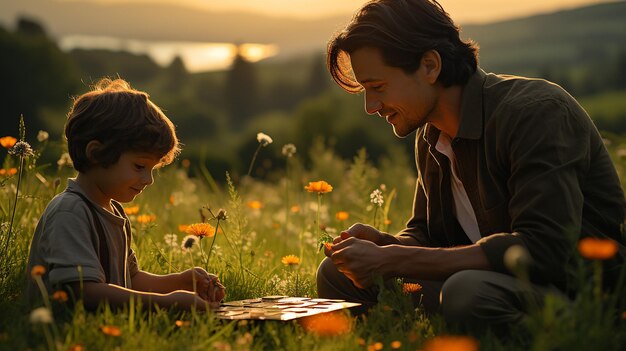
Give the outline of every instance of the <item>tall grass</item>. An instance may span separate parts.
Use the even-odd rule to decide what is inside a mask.
[[[350,161],[343,160],[323,145],[318,145],[310,152],[313,167],[284,175],[285,182],[271,183],[245,176],[238,184],[227,175],[227,184],[217,184],[201,165],[182,163],[169,166],[159,172],[154,184],[126,208],[137,207],[136,213],[132,214],[134,245],[141,268],[154,273],[181,271],[202,261],[202,253],[196,248],[184,253],[180,246],[184,232],[178,227],[202,221],[201,209],[225,209],[229,217],[220,223],[208,266],[209,271],[216,273],[227,288],[227,301],[276,294],[316,296],[315,277],[317,266],[324,256],[318,249],[317,229],[321,227],[327,233],[335,235],[352,221],[376,222],[392,233],[401,229],[410,211],[414,186],[412,164],[405,163],[409,155],[400,155],[382,162],[390,172],[374,168],[363,150]],[[26,279],[32,279],[25,269],[30,240],[38,219],[49,200],[64,187],[64,179],[72,172],[67,168],[32,164],[25,167],[18,194],[16,176],[0,176],[0,203],[3,240],[7,235],[11,204],[16,208],[14,229],[6,257],[12,257],[11,265],[3,266],[0,284],[0,349],[67,350],[144,349],[167,350],[301,350],[420,349],[432,337],[459,333],[436,316],[428,316],[410,304],[410,298],[398,285],[382,291],[379,303],[366,318],[351,321],[348,334],[325,336],[309,332],[299,322],[245,321],[227,321],[216,319],[213,314],[168,310],[146,311],[137,300],[117,312],[103,305],[95,312],[85,312],[80,303],[71,309],[66,302],[52,299],[53,323],[30,322],[31,307],[25,304],[22,294]],[[533,312],[526,323],[525,331],[516,332],[508,339],[500,339],[488,334],[473,336],[483,350],[586,350],[590,349],[619,350],[626,344],[626,319],[615,306],[616,295],[594,293],[593,283],[581,281],[581,293],[574,302],[555,296],[547,296],[544,307]],[[333,185],[333,191],[325,194],[323,203],[303,189],[307,182],[324,179]],[[620,153],[624,141],[613,139],[609,146],[620,174],[624,174],[626,152]],[[370,202],[371,191],[382,188],[385,202],[381,209]],[[299,265],[286,267],[280,260],[287,255],[298,255]],[[4,169],[14,167],[19,160],[7,154],[3,160]],[[346,210],[351,219],[338,219],[334,214]],[[203,176],[196,179],[188,176],[195,167]],[[174,245],[165,239],[166,234],[176,234]],[[590,269],[589,262],[581,261],[581,269]],[[297,153],[291,161],[299,162]],[[35,150],[44,144],[34,143]]]

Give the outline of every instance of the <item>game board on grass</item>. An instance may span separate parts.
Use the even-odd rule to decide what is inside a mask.
[[[218,318],[235,320],[240,319],[279,320],[289,320],[318,314],[333,311],[359,306],[360,303],[347,302],[343,300],[301,297],[273,296],[266,296],[266,297],[226,302],[221,304],[219,308],[214,310]]]

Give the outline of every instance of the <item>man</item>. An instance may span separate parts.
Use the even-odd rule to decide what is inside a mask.
[[[423,285],[423,304],[428,312],[441,311],[447,320],[470,326],[489,326],[497,330],[518,323],[526,317],[526,304],[529,300],[540,303],[548,291],[574,294],[573,269],[577,240],[587,236],[610,238],[619,244],[619,255],[605,263],[605,284],[610,288],[615,282],[625,251],[621,228],[624,218],[625,199],[615,169],[599,134],[589,117],[573,98],[557,85],[541,80],[487,74],[477,66],[477,46],[459,39],[459,30],[439,4],[431,0],[375,0],[364,5],[347,27],[332,38],[328,47],[328,68],[334,80],[348,92],[365,92],[365,110],[386,119],[398,137],[405,137],[416,131],[415,154],[418,174],[412,217],[403,231],[393,236],[363,224],[355,224],[336,238],[319,268],[317,280],[319,297],[341,298],[363,303],[367,307],[376,303],[377,289],[374,278],[378,276],[388,279],[395,277],[416,280]],[[506,258],[528,263],[524,269],[531,283],[523,283],[512,274],[519,267],[505,263]]]

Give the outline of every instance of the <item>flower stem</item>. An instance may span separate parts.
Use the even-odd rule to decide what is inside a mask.
[[[252,169],[255,162],[257,156],[259,152],[263,145],[260,143],[257,148],[250,163],[249,168],[247,175],[250,176],[251,176]]]
[[[11,238],[13,225],[16,211],[19,192],[22,176],[23,170],[24,158],[22,155],[20,158],[20,162],[18,174],[18,180],[16,188],[16,192],[13,206],[11,218],[8,232],[2,253],[2,257],[6,257],[6,255]]]
[[[210,257],[212,252],[212,250],[217,234],[219,226],[220,220],[218,217],[217,221],[214,234],[212,239],[207,258],[206,263],[206,268],[207,272],[209,270],[208,266]]]

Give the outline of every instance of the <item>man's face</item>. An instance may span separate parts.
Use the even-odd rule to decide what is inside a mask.
[[[425,75],[427,70],[423,64],[413,73],[407,74],[402,69],[386,65],[378,48],[364,47],[356,50],[350,54],[351,65],[357,81],[363,86],[365,95],[365,109],[368,114],[377,113],[393,126],[394,133],[399,137],[405,137],[432,119],[437,101],[437,91],[434,84],[429,83]]]

